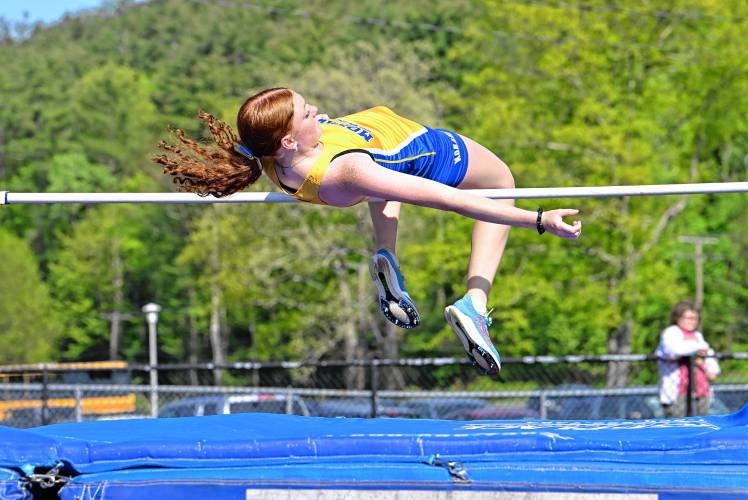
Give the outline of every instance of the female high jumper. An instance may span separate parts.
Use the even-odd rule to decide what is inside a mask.
[[[238,137],[228,125],[207,113],[201,112],[200,117],[209,127],[218,148],[205,148],[176,130],[180,148],[161,141],[160,147],[169,153],[153,157],[184,191],[221,196],[230,195],[255,182],[263,172],[283,191],[302,201],[345,208],[370,199],[389,200],[368,202],[378,251],[371,257],[370,272],[378,290],[381,310],[388,320],[402,328],[415,328],[420,322],[419,314],[405,287],[395,249],[401,202],[455,212],[476,220],[472,234],[466,295],[445,309],[445,317],[460,340],[470,360],[484,374],[497,375],[501,367],[500,355],[489,338],[488,329],[492,322],[486,311],[487,299],[507,241],[510,226],[530,228],[572,240],[580,238],[582,222],[565,223],[563,217],[576,215],[579,211],[572,209],[527,211],[515,207],[512,200],[491,200],[463,190],[470,189],[514,188],[513,176],[503,161],[477,142],[449,130],[433,129],[397,115],[387,107],[379,106],[335,119],[320,113],[298,93],[288,88],[275,88],[262,91],[246,100],[239,110],[237,118]]]

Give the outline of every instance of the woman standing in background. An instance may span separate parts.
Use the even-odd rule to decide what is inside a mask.
[[[686,404],[688,391],[691,386],[688,361],[684,358],[694,356],[694,370],[695,377],[694,388],[697,415],[707,415],[711,404],[712,394],[710,383],[721,372],[713,351],[697,329],[700,322],[700,312],[691,301],[682,301],[675,305],[671,313],[671,324],[661,333],[660,342],[656,351],[660,375],[659,386],[659,398],[667,418],[682,417],[688,416]]]

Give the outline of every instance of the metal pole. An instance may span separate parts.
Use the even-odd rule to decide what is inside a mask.
[[[542,391],[539,397],[539,418],[542,419],[547,419],[547,396],[545,391]]]
[[[149,346],[149,359],[150,391],[151,415],[154,418],[158,417],[158,397],[157,344],[157,330],[158,314],[162,309],[158,304],[150,303],[142,307],[142,311],[146,314],[146,319],[148,324]]]
[[[151,416],[155,418],[158,416],[158,372],[156,368],[157,364],[157,336],[156,325],[153,323],[149,323],[149,366],[150,384]]]
[[[82,391],[80,386],[76,386],[74,393],[75,401],[75,422],[82,422]]]
[[[41,417],[41,424],[46,425],[49,421],[49,411],[48,402],[49,396],[48,392],[49,376],[48,368],[45,363],[42,367],[42,385],[40,417]]]
[[[378,360],[374,359],[371,360],[370,371],[371,399],[371,418],[377,418],[378,414]]]
[[[79,203],[294,203],[299,201],[287,194],[276,192],[244,192],[225,197],[201,196],[191,193],[22,193],[0,191],[0,204]],[[568,187],[496,189],[469,190],[475,195],[496,199],[518,199],[604,197],[668,195],[727,193],[748,192],[748,182],[730,182],[726,183],[704,183],[682,184]],[[373,198],[369,201],[383,201]]]
[[[693,356],[688,356],[687,359],[689,376],[688,381],[687,391],[686,398],[686,416],[690,417],[696,413],[694,408],[695,404],[694,392],[695,386],[695,365]]]

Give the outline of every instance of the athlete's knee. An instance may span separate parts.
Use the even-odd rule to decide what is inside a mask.
[[[495,183],[495,188],[506,189],[511,189],[515,188],[515,182],[511,171],[502,160],[498,160],[499,164],[499,168],[497,170],[497,174],[494,181]]]
[[[503,167],[500,174],[497,179],[495,188],[500,189],[515,189],[515,184],[514,179],[512,174],[508,167],[499,159]],[[515,205],[515,200],[503,200],[505,204],[511,205]]]
[[[501,179],[501,188],[510,189],[514,189],[515,187],[515,182],[512,173],[507,167],[506,174],[507,175],[503,175]]]

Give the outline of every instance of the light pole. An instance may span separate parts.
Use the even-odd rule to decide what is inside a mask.
[[[163,309],[157,304],[153,303],[149,303],[141,307],[146,316],[146,320],[148,324],[149,340],[149,360],[150,388],[151,416],[155,418],[158,416],[158,373],[156,368],[157,364],[157,331],[158,313]]]

